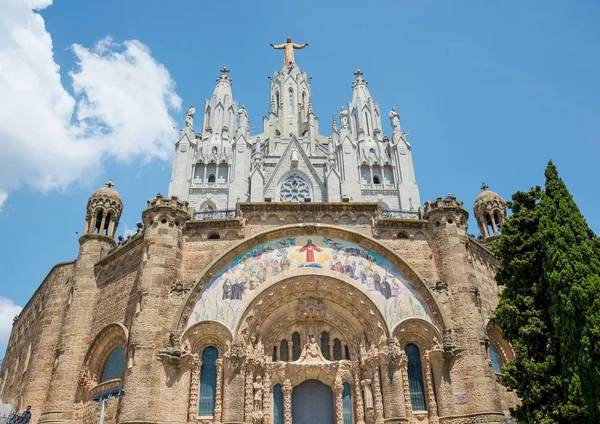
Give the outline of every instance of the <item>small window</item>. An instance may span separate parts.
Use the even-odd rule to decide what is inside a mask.
[[[352,401],[351,388],[350,384],[346,382],[347,383],[343,383],[342,401],[343,409],[343,424],[353,424],[353,419],[352,412],[353,406]]]
[[[305,106],[305,103],[306,96],[305,92],[302,92],[302,106],[305,111],[306,104]]]
[[[272,361],[275,362],[277,361],[277,348],[275,345],[273,348],[272,359]]]
[[[350,360],[351,359],[349,349],[347,345],[344,347],[345,353],[345,358],[346,360]]]
[[[378,185],[380,184],[380,180],[379,176],[373,176],[373,184],[377,184]]]
[[[283,424],[283,403],[282,388],[281,384],[277,384],[273,386],[273,424]]]
[[[288,91],[288,100],[289,98],[288,113],[289,115],[293,115],[294,113],[294,92],[292,88],[290,87]]]
[[[490,354],[492,362],[492,366],[495,373],[500,374],[502,371],[503,362],[496,347],[492,344],[490,344]]]
[[[276,92],[276,107],[277,115],[279,115],[280,107],[280,97],[279,92]]]
[[[122,347],[116,347],[109,355],[104,364],[101,375],[100,383],[115,379],[119,379],[123,376],[125,364],[125,358],[124,351]]]
[[[220,235],[217,233],[213,233],[208,236],[209,241],[210,240],[216,240],[220,239]]]
[[[330,360],[329,343],[329,335],[327,332],[323,331],[321,335],[321,352],[325,359]]]
[[[367,112],[365,112],[365,120],[367,128],[367,135],[370,135],[370,133],[369,118]]]
[[[341,342],[340,340],[336,338],[334,341],[333,350],[334,360],[341,360],[342,358],[342,349]]]
[[[292,336],[292,360],[295,361],[299,359],[301,352],[301,346],[300,335],[298,332],[294,332]]]
[[[287,340],[283,340],[281,341],[280,350],[280,357],[281,361],[288,362],[289,360],[289,349],[288,342]]]
[[[216,178],[214,174],[210,174],[208,178],[208,182],[210,183],[214,183],[216,180]]]

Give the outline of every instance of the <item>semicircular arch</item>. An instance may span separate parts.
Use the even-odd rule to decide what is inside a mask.
[[[264,232],[238,243],[221,256],[213,260],[199,276],[176,315],[173,327],[181,334],[190,326],[200,321],[210,319],[222,322],[233,332],[248,302],[259,292],[257,288],[263,284],[267,287],[272,278],[289,270],[309,270],[316,275],[334,275],[342,280],[345,275],[353,279],[355,287],[367,287],[370,296],[384,314],[389,331],[408,318],[422,318],[429,321],[439,329],[443,329],[445,320],[442,307],[437,303],[426,285],[413,268],[395,254],[370,237],[333,226],[309,224],[293,224]]]

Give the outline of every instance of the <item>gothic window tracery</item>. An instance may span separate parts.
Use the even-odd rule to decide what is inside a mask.
[[[125,362],[125,358],[124,351],[122,347],[119,346],[114,349],[111,352],[108,356],[103,366],[101,376],[99,383],[102,383],[110,380],[122,378],[124,372]]]
[[[302,178],[296,175],[292,175],[287,178],[281,185],[280,193],[281,201],[288,202],[302,202],[306,200],[304,199],[310,198],[310,189],[308,183]]]
[[[199,402],[198,407],[198,416],[213,416],[215,407],[215,398],[217,375],[216,361],[218,356],[218,350],[214,347],[210,346],[205,348],[202,353],[202,364],[200,374]]]

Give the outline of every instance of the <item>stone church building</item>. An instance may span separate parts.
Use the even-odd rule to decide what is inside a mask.
[[[325,133],[313,109],[310,78],[294,61],[294,50],[305,46],[289,42],[272,47],[286,50],[283,66],[270,77],[269,107],[259,134],[250,134],[249,113],[234,100],[228,68],[221,69],[213,94],[201,108],[190,107],[175,147],[169,193],[149,200],[135,235],[114,241],[124,203],[111,182],[93,193],[81,218],[84,229],[76,259],[55,265],[15,321],[0,375],[0,399],[18,409],[33,405],[33,423],[98,423],[102,408],[93,397],[119,387],[125,394],[106,403],[105,422],[127,424],[241,423],[262,424],[509,423],[509,410],[518,400],[498,383],[504,365],[514,354],[490,319],[500,295],[493,276],[500,265],[486,243],[496,238],[507,211],[502,198],[484,186],[473,207],[482,234],[477,239],[467,233],[468,211],[453,195],[421,203],[412,160],[412,151],[395,108],[383,117],[360,70],[355,73],[350,100],[332,120]],[[385,136],[386,118],[392,130]]]

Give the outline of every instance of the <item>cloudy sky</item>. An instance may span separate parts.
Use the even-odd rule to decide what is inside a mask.
[[[600,8],[595,1],[480,2],[419,1],[329,2],[310,0],[301,3],[285,1],[238,2],[109,0],[101,2],[55,0],[0,0],[0,284],[0,349],[3,353],[13,318],[37,288],[54,263],[75,259],[88,196],[111,177],[126,203],[119,233],[130,231],[139,220],[147,199],[168,188],[173,144],[188,104],[200,105],[211,95],[219,69],[226,64],[232,71],[234,97],[250,111],[251,126],[258,126],[269,105],[267,76],[280,66],[282,53],[271,50],[268,43],[282,43],[288,35],[311,46],[295,55],[298,63],[312,77],[313,103],[323,131],[328,131],[332,115],[351,98],[350,82],[357,67],[364,72],[373,96],[384,112],[395,106],[401,115],[403,128],[409,130],[417,176],[423,201],[451,192],[463,199],[469,211],[483,180],[507,199],[517,190],[543,183],[543,167],[552,158],[594,231],[600,231],[596,170],[600,149],[597,125],[600,120]]]

